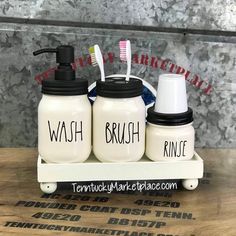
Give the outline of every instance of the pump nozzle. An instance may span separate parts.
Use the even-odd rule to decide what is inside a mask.
[[[43,53],[56,53],[57,51],[57,49],[49,48],[43,48],[45,49],[41,49],[33,52],[34,57],[35,56]]]
[[[75,72],[72,68],[71,63],[75,62],[74,61],[74,47],[73,47],[69,45],[62,45],[55,48],[46,48],[35,51],[33,53],[34,56],[44,53],[56,53],[56,62],[60,64],[59,65],[57,69],[55,71],[55,79],[58,80],[74,80],[75,78]]]
[[[62,45],[55,48],[46,48],[38,50],[34,52],[33,53],[34,56],[44,53],[56,53],[56,62],[61,64],[72,63],[74,62],[74,47],[73,47],[69,45]]]

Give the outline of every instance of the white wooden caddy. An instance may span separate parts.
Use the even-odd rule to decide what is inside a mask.
[[[203,177],[203,161],[195,151],[193,158],[191,160],[181,161],[163,161],[155,162],[150,160],[145,156],[140,160],[136,162],[110,163],[103,163],[97,160],[93,154],[83,163],[55,164],[44,163],[39,155],[38,159],[37,168],[38,176],[38,180],[41,190],[46,193],[53,193],[57,187],[57,182],[69,182],[92,181],[101,181],[146,180],[157,180],[180,179],[184,188],[190,190],[194,190],[198,185],[198,179]]]
[[[53,193],[57,188],[57,182],[101,181],[143,180],[157,180],[180,179],[182,180],[182,184],[185,189],[194,190],[198,185],[198,179],[203,177],[203,161],[195,151],[193,158],[191,160],[181,161],[164,161],[154,162],[150,160],[145,156],[140,160],[136,162],[110,163],[103,163],[97,160],[93,154],[83,163],[55,164],[44,163],[39,155],[37,164],[38,174],[38,180],[41,190],[46,193]],[[144,80],[138,77],[131,75],[130,77],[142,80],[144,86],[150,90],[155,97],[156,94],[156,90]],[[89,87],[89,91],[95,87],[96,83],[94,83]],[[127,75],[117,74],[116,77],[124,77]],[[155,103],[152,103],[146,106],[147,108],[153,105]],[[96,97],[90,97],[90,99],[94,101]],[[108,78],[114,76],[114,74],[106,77]]]

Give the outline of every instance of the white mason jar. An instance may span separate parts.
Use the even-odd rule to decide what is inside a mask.
[[[42,84],[42,91],[43,95],[38,108],[38,147],[39,153],[43,160],[49,163],[60,163],[83,162],[88,158],[91,151],[91,105],[87,97],[88,89],[88,82],[85,80],[79,79],[77,80],[69,81],[44,80]]]
[[[137,79],[131,78],[128,82],[123,78],[106,78],[106,82],[98,81],[96,83],[97,96],[93,106],[93,150],[96,157],[103,162],[120,162],[137,161],[143,156],[145,148],[145,105],[141,97],[143,89],[142,81]]]
[[[189,107],[187,112],[176,114],[167,114],[159,113],[154,111],[154,107],[148,109],[146,136],[146,149],[145,153],[147,157],[154,161],[162,161],[183,160],[187,160],[192,158],[194,154],[194,136],[195,132],[192,124],[193,120],[192,111]]]

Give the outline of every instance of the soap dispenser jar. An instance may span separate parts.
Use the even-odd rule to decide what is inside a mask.
[[[128,82],[122,77],[115,76],[104,79],[105,81],[98,80],[96,83],[97,96],[93,106],[93,150],[96,157],[103,162],[122,162],[137,161],[143,156],[145,147],[145,115],[146,111],[144,103],[141,96],[143,92],[143,88],[142,81],[131,77]]]
[[[67,45],[57,47],[56,49],[47,48],[39,50],[33,53],[36,55],[47,52],[56,53],[56,60],[59,65],[55,71],[55,78],[51,79],[46,79],[42,81],[42,98],[38,107],[38,150],[41,157],[46,163],[62,163],[83,162],[88,158],[91,151],[91,105],[88,99],[88,81],[83,79],[75,79],[75,72],[70,64],[74,62],[74,47]]]

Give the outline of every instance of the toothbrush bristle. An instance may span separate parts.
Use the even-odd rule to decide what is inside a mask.
[[[93,46],[89,48],[89,53],[92,54],[95,52],[94,46]]]
[[[96,60],[95,53],[91,53],[93,54],[90,54],[91,58],[92,66],[94,66],[94,67],[98,65],[97,61]]]
[[[127,61],[126,52],[126,42],[128,41],[121,41],[119,42],[120,52],[120,60],[123,61]]]
[[[126,47],[126,40],[123,40],[119,42],[120,47]]]
[[[97,60],[96,62],[95,51],[94,46],[89,48],[89,52],[91,57],[92,66],[94,66],[94,67],[98,65]]]

